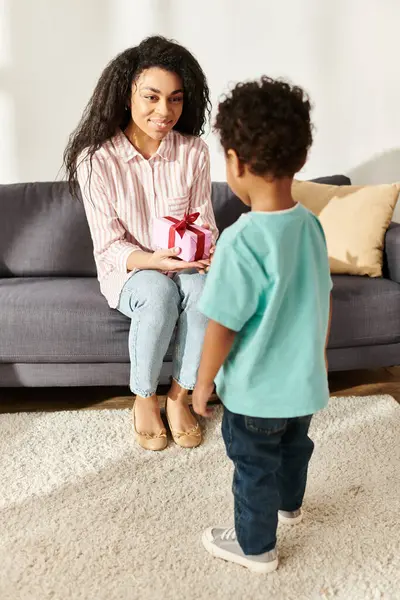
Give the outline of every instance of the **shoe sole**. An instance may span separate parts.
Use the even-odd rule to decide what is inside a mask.
[[[299,516],[290,518],[284,516],[279,513],[278,514],[278,519],[280,523],[287,525],[296,525],[302,522],[303,518],[302,512]]]
[[[138,446],[143,449],[150,452],[160,452],[166,450],[168,446],[168,442],[164,444],[154,447],[149,446],[146,442],[142,442],[140,438],[136,434],[135,439],[135,440]]]
[[[276,559],[267,563],[252,561],[243,556],[243,557],[234,554],[224,550],[215,545],[212,540],[212,527],[203,532],[202,541],[204,547],[213,557],[217,558],[240,565],[255,573],[262,574],[270,573],[276,570],[279,564],[278,559]]]

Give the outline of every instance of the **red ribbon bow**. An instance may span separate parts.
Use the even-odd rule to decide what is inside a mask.
[[[170,229],[169,236],[169,248],[175,247],[175,235],[177,232],[182,239],[187,230],[195,233],[198,239],[196,254],[194,260],[196,261],[202,259],[204,255],[205,243],[205,235],[203,231],[197,227],[193,226],[193,225],[200,215],[200,213],[187,214],[185,212],[184,218],[180,221],[173,217],[164,217],[173,223]]]
[[[200,213],[195,213],[189,214],[185,213],[184,218],[180,221],[175,223],[173,226],[174,231],[175,231],[180,235],[181,239],[188,228],[190,231],[190,225],[194,224],[200,215]]]

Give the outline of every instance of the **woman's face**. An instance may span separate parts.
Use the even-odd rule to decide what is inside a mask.
[[[176,74],[157,67],[152,67],[142,72],[132,85],[131,108],[131,114],[134,124],[144,133],[154,140],[160,141],[171,131],[178,121],[182,113],[183,107],[183,84],[181,78]]]

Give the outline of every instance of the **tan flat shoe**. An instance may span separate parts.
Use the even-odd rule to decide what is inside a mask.
[[[152,434],[145,432],[138,432],[136,428],[135,415],[135,401],[132,408],[132,415],[133,427],[137,443],[143,448],[147,450],[154,451],[160,451],[164,450],[167,446],[168,442],[167,436],[167,432],[164,428],[157,434]]]
[[[167,420],[171,433],[173,439],[175,443],[179,446],[183,448],[194,448],[200,445],[202,441],[202,432],[200,426],[198,422],[196,422],[196,425],[187,431],[179,431],[172,428],[168,415],[167,406],[169,398],[167,398],[165,404],[165,412]]]

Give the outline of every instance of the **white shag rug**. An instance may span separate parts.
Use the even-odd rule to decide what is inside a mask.
[[[371,600],[398,600],[400,596],[400,547],[399,538],[400,506],[400,406],[389,396],[332,399],[329,408],[315,417],[311,433],[317,445],[311,465],[303,524],[290,528],[279,525],[280,568],[272,575],[255,575],[240,567],[211,558],[202,548],[200,537],[203,529],[210,525],[232,525],[231,465],[225,456],[220,433],[221,407],[206,425],[205,443],[196,450],[183,451],[172,444],[163,453],[148,453],[134,445],[128,410],[116,410],[13,414],[0,414],[0,600],[167,600],[171,599],[209,600],[312,600],[316,599]]]

